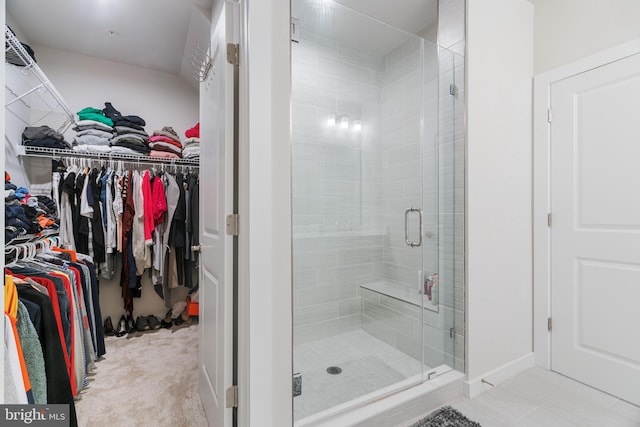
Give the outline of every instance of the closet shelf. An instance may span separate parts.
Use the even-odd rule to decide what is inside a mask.
[[[47,125],[61,133],[65,132],[74,121],[74,115],[64,101],[62,97],[44,73],[32,58],[22,44],[5,24],[5,106],[6,110],[20,120],[26,126],[36,126]],[[13,63],[20,63],[16,66],[6,61],[11,58]]]
[[[145,164],[169,165],[199,167],[199,160],[193,159],[167,159],[116,153],[95,153],[79,152],[71,150],[67,150],[30,146],[17,146],[18,155],[30,157],[45,157],[54,159],[77,158],[81,158],[94,160],[123,161],[128,163]]]

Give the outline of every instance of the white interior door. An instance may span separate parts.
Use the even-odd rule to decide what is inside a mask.
[[[212,31],[210,54],[212,65],[207,78],[200,86],[200,204],[200,242],[201,246],[200,261],[200,351],[199,390],[210,427],[232,426],[232,409],[226,408],[225,391],[232,386],[233,356],[233,237],[226,234],[226,216],[233,213],[234,191],[233,169],[234,145],[234,79],[233,66],[227,62],[227,43],[235,42],[234,28],[236,21],[235,4],[227,3]]]
[[[552,121],[551,126],[551,296],[552,314],[551,363],[554,370],[640,406],[640,55],[635,55],[557,82],[551,86]]]

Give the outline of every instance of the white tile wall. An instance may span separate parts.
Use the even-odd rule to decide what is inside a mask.
[[[376,127],[380,112],[380,90],[378,84],[385,59],[315,34],[305,33],[302,42],[292,46],[293,66],[292,124],[293,146],[293,233],[307,233],[305,238],[294,239],[294,319],[296,343],[361,327],[361,303],[359,284],[378,280],[381,273],[382,255],[382,237],[362,237],[353,231],[381,228],[382,216],[379,138]],[[338,120],[343,115],[362,121],[363,131],[358,133],[326,125],[329,114],[334,114]],[[345,237],[335,237],[335,231],[342,233]]]

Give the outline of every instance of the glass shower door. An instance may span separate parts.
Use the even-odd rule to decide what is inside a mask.
[[[429,238],[424,207],[423,98],[424,41],[419,37],[392,27],[336,3],[313,0],[293,0],[292,5],[293,18],[298,20],[299,41],[292,43],[292,165],[294,340],[294,416],[297,423],[320,418],[347,406],[378,398],[381,394],[422,382],[423,371],[424,244],[433,244],[434,226]]]

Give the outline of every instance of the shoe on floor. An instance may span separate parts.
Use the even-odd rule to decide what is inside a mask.
[[[118,323],[118,328],[115,334],[117,338],[118,337],[121,337],[127,334],[128,332],[127,322],[125,317],[123,314],[120,319]]]
[[[186,308],[181,314],[180,316],[184,323],[189,324],[193,323],[192,322],[192,320],[191,316],[188,315],[187,310]]]
[[[104,331],[105,336],[111,336],[115,334],[115,331],[112,322],[111,318],[110,316],[105,319],[103,331]]]
[[[169,310],[161,321],[161,327],[164,328],[171,328],[172,324],[172,319],[171,314],[172,316],[172,311],[170,308]]]
[[[127,325],[127,331],[128,333],[135,332],[136,330],[136,326],[132,316],[128,315],[126,319]]]
[[[137,331],[147,331],[151,329],[151,327],[149,323],[148,318],[144,316],[139,316],[136,320],[136,327]]]
[[[161,327],[161,323],[159,319],[155,316],[154,315],[150,315],[148,316],[147,317],[147,322],[151,330],[156,330],[160,328]]]

